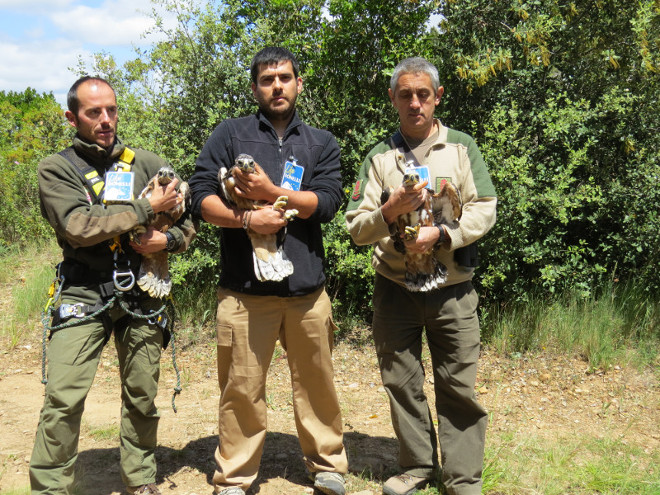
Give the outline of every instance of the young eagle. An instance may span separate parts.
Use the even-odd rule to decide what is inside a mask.
[[[408,290],[415,292],[425,292],[438,288],[447,281],[447,269],[445,265],[438,261],[432,248],[423,253],[413,253],[407,251],[404,241],[416,239],[422,226],[439,226],[443,224],[449,225],[460,219],[462,208],[459,190],[450,182],[446,181],[438,192],[428,189],[425,202],[417,209],[406,214],[400,215],[390,227],[390,233],[396,250],[404,254],[405,270],[405,283]],[[420,182],[420,175],[414,171],[410,171],[403,176],[403,187],[412,187]],[[385,203],[392,192],[391,188],[382,191],[381,204]]]
[[[286,256],[282,248],[282,244],[286,233],[286,227],[277,234],[260,234],[252,230],[247,226],[246,231],[253,247],[253,262],[255,274],[259,281],[280,281],[293,273],[293,264]],[[280,196],[273,205],[266,205],[260,202],[240,197],[235,192],[236,181],[235,176],[239,170],[250,173],[257,173],[252,155],[240,154],[235,160],[234,165],[228,169],[221,167],[218,174],[218,178],[224,198],[233,206],[246,210],[253,210],[268,207],[275,209],[285,209],[288,201],[288,196]],[[298,210],[290,209],[285,211],[285,219],[290,220],[298,214]]]
[[[161,298],[170,294],[172,283],[169,274],[168,255],[167,251],[163,250],[155,253],[143,254],[137,281],[138,286],[152,297]],[[190,199],[190,194],[187,182],[181,182],[178,191],[183,194],[184,199],[180,204],[169,210],[157,213],[149,225],[136,227],[130,234],[131,240],[139,244],[139,235],[147,231],[147,227],[153,227],[157,230],[164,233],[179,220],[183,214]],[[155,187],[167,186],[175,177],[175,171],[169,167],[161,167],[156,175],[148,182],[147,186],[143,189],[138,198],[149,198]]]

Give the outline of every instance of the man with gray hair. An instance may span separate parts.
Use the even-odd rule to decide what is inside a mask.
[[[477,401],[474,392],[480,344],[480,330],[477,312],[478,298],[471,282],[477,262],[475,242],[490,230],[496,219],[496,195],[488,172],[475,142],[467,135],[444,126],[433,114],[444,92],[435,67],[421,57],[402,60],[392,74],[389,97],[399,116],[400,128],[396,133],[373,148],[363,162],[346,214],[348,230],[357,245],[374,244],[373,263],[375,267],[373,334],[383,383],[389,397],[393,426],[399,442],[399,464],[404,472],[388,479],[382,488],[385,495],[409,495],[436,479],[440,469],[436,444],[439,440],[442,457],[441,479],[450,495],[476,495],[481,493],[487,413]],[[438,436],[423,388],[422,337],[425,331],[431,357],[438,427]],[[417,255],[426,256],[438,272],[432,283],[416,286],[410,283],[410,267],[405,261]],[[431,205],[451,191],[453,195],[455,215],[446,219]],[[406,220],[418,233],[405,238],[400,231]],[[432,212],[424,223],[422,211]],[[415,180],[403,182],[404,175]]]

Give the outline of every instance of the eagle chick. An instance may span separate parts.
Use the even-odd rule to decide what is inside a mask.
[[[289,276],[293,273],[293,264],[285,255],[282,245],[286,231],[286,227],[280,231],[281,235],[275,234],[260,234],[248,228],[247,233],[253,249],[253,262],[256,278],[260,281],[280,281]],[[233,206],[246,210],[254,210],[267,207],[284,210],[288,202],[288,196],[279,196],[273,205],[264,204],[258,201],[248,199],[238,196],[235,191],[236,181],[235,177],[239,170],[246,173],[257,173],[253,157],[246,154],[240,154],[235,160],[234,165],[228,169],[224,167],[220,168],[218,178],[224,198]],[[294,209],[285,210],[285,218],[290,221],[298,214],[298,210]]]
[[[462,207],[459,190],[450,182],[446,180],[438,193],[428,188],[424,203],[415,210],[399,216],[390,227],[390,233],[395,249],[404,255],[405,271],[405,283],[408,290],[415,292],[424,292],[436,289],[443,285],[447,279],[447,267],[437,259],[433,247],[423,253],[414,253],[407,250],[404,241],[414,241],[418,236],[422,226],[438,226],[442,224],[451,224],[460,219]],[[419,174],[413,171],[408,171],[403,178],[403,186],[407,188],[412,187],[420,182]],[[381,204],[385,203],[391,193],[391,189],[386,189],[381,196]]]
[[[163,250],[153,253],[143,254],[137,281],[138,286],[152,297],[159,298],[166,297],[171,291],[172,283],[169,275],[168,252]],[[156,213],[154,219],[146,226],[140,225],[128,234],[132,241],[139,244],[139,236],[147,231],[147,226],[164,233],[176,223],[183,214],[190,199],[190,194],[187,182],[182,182],[179,187],[178,192],[183,194],[184,199],[181,203],[169,210]],[[166,166],[160,168],[157,174],[148,182],[147,186],[143,189],[138,198],[149,198],[156,187],[163,187],[170,183],[175,177],[175,171],[171,168]]]

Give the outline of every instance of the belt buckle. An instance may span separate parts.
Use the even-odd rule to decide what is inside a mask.
[[[59,306],[59,315],[61,319],[65,319],[70,317],[81,318],[85,315],[80,313],[80,309],[85,305],[82,303],[68,304],[64,303]]]

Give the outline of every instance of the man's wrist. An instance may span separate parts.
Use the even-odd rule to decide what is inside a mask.
[[[176,246],[176,240],[173,234],[168,231],[166,233],[165,231],[166,241],[166,251],[168,252],[172,252],[175,250]]]
[[[437,240],[434,245],[434,249],[439,249],[448,239],[449,241],[449,236],[445,230],[444,226],[441,224],[434,224],[434,226],[438,229],[439,235],[438,239]]]
[[[249,231],[250,228],[251,218],[253,211],[251,210],[243,210],[242,217],[242,227],[245,231]]]

